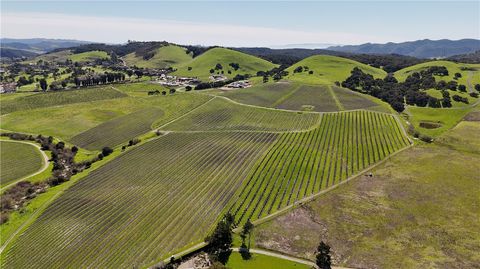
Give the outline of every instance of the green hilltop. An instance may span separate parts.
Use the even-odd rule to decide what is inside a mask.
[[[380,69],[352,60],[340,57],[325,55],[314,55],[303,60],[293,65],[286,69],[289,73],[288,79],[302,82],[320,84],[332,84],[338,81],[340,83],[350,76],[351,70],[355,67],[360,68],[363,72],[371,74],[376,78],[384,78],[387,74],[386,72]],[[299,67],[303,67],[303,72],[294,72]],[[304,66],[308,67],[308,70],[305,70]],[[313,70],[312,74],[308,73]]]
[[[167,45],[156,49],[152,58],[146,60],[142,56],[138,55],[134,52],[127,54],[123,59],[128,66],[136,66],[142,68],[166,68],[170,67],[174,65],[180,65],[184,63],[192,60],[191,54],[188,54],[185,48],[179,46],[173,45]]]
[[[259,71],[267,71],[277,66],[277,65],[257,57],[240,52],[224,48],[212,48],[199,56],[192,59],[192,60],[176,66],[174,67],[178,70],[173,73],[175,75],[193,77],[197,77],[202,80],[207,80],[210,75],[210,69],[214,69],[218,63],[222,66],[222,69],[215,70],[215,74],[221,74],[223,70],[223,75],[229,78],[233,78],[238,74],[244,75],[245,74],[255,75]],[[236,70],[229,64],[234,63],[238,64],[238,69]]]

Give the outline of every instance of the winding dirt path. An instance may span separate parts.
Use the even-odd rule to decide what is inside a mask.
[[[251,248],[249,253],[253,253],[265,255],[269,256],[283,259],[311,266],[317,268],[318,268],[316,264],[314,262],[307,260],[290,256],[279,253],[266,250],[259,249],[255,249]],[[333,266],[330,268],[335,269],[351,269],[353,268],[341,267]],[[238,252],[240,248],[232,248],[232,250]]]

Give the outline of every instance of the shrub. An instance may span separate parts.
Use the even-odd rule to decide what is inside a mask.
[[[103,147],[102,150],[102,155],[105,157],[111,154],[112,152],[113,154],[113,149],[112,149],[109,147]]]

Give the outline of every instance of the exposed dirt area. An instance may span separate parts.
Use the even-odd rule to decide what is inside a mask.
[[[480,121],[480,111],[475,111],[468,113],[464,118],[465,121]]]

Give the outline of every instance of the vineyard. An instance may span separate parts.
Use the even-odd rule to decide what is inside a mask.
[[[113,147],[121,143],[150,131],[153,123],[164,114],[160,108],[151,107],[128,114],[103,123],[80,134],[73,137],[70,141],[74,144],[89,150],[98,150],[106,146]]]
[[[408,140],[403,133],[393,116],[381,113],[362,111],[351,112],[324,114],[320,126],[312,131],[293,133],[288,133],[281,135],[263,158],[257,163],[245,183],[234,204],[230,207],[230,211],[235,214],[237,222],[242,223],[248,219],[256,220],[294,203],[303,198],[342,181],[409,144]]]
[[[15,180],[20,179],[37,171],[43,166],[43,158],[39,150],[32,145],[21,143],[4,141],[0,141],[0,157],[1,161],[0,174],[0,181],[2,186],[7,185]]]
[[[276,140],[277,134],[249,132],[190,133],[168,134],[131,150],[96,170],[73,186],[49,206],[44,213],[2,253],[3,268],[141,268],[152,265],[162,258],[166,258],[179,249],[202,241],[253,166],[270,144]]]
[[[100,88],[96,88],[76,90],[53,92],[32,94],[27,96],[21,96],[14,99],[2,100],[2,104],[1,115],[17,111],[21,111],[39,108],[46,107],[93,101],[125,97],[128,96],[125,94],[109,87],[102,87]]]
[[[302,85],[299,89],[278,105],[276,106],[277,108],[293,110],[311,110],[319,112],[325,112],[338,111],[342,109],[337,106],[334,98],[332,93],[329,90],[327,86],[314,86]]]
[[[282,81],[282,82],[266,84],[265,85],[261,84],[248,88],[244,89],[227,91],[222,95],[240,103],[241,103],[259,106],[270,107],[274,107],[275,103],[298,88],[297,84]]]
[[[319,114],[281,111],[239,105],[229,101],[221,97],[216,97],[207,105],[200,107],[192,113],[164,127],[165,130],[178,131],[202,131],[225,130],[275,131],[296,131],[309,129],[319,121]]]

